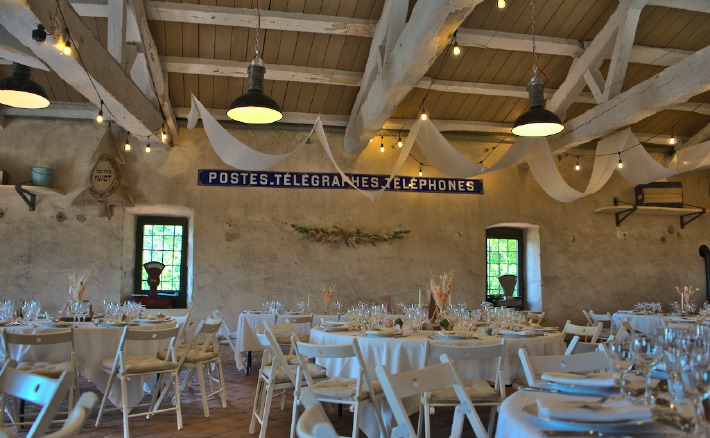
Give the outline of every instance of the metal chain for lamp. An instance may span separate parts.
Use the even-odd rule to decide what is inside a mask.
[[[260,56],[259,41],[260,19],[260,4],[259,0],[256,0],[257,18],[256,38],[256,42],[255,47],[257,57],[258,56]],[[263,76],[262,74],[262,78],[263,80]]]

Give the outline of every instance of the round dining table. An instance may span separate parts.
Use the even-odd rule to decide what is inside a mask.
[[[563,354],[565,347],[562,333],[555,332],[542,336],[504,337],[496,335],[485,335],[478,331],[472,333],[479,339],[455,340],[438,340],[437,332],[424,331],[416,333],[405,331],[404,336],[390,337],[371,337],[360,331],[328,331],[318,328],[313,328],[310,333],[310,343],[335,345],[352,343],[353,339],[357,339],[370,378],[375,379],[375,369],[377,365],[384,365],[390,373],[399,373],[425,367],[427,363],[427,343],[443,342],[449,345],[482,345],[499,343],[502,338],[506,340],[506,352],[503,381],[507,384],[524,381],[524,373],[517,353],[519,348],[525,347],[531,355],[552,355]],[[317,359],[317,363],[326,368],[328,377],[356,377],[360,366],[354,357],[344,359]],[[471,362],[463,361],[454,365],[463,379],[495,379],[496,361],[492,360],[479,367],[473,366]],[[362,410],[361,430],[370,438],[380,436],[372,406],[366,405]],[[380,411],[383,421],[388,433],[395,426],[393,415],[387,403],[383,401]],[[413,399],[404,404],[410,414],[415,412],[418,407],[418,400]]]
[[[634,311],[624,310],[616,311],[612,316],[612,320],[617,327],[621,327],[623,322],[627,320],[633,330],[649,335],[654,335],[660,332],[664,323],[681,324],[695,324],[699,322],[696,316],[687,316],[672,314],[647,314]]]
[[[101,327],[89,322],[67,323],[65,327],[48,327],[39,322],[36,326],[30,325],[17,325],[13,324],[2,326],[0,330],[8,330],[21,333],[35,333],[62,330],[73,327],[74,331],[75,355],[79,374],[90,382],[94,384],[99,391],[104,392],[108,382],[108,373],[102,371],[102,361],[108,358],[114,358],[123,332],[123,327]],[[13,346],[11,351],[12,357],[22,360],[67,360],[69,356],[67,346],[63,344],[39,346]],[[167,344],[155,341],[127,344],[126,351],[130,354],[136,354],[155,355],[160,348],[166,348]],[[144,395],[144,384],[149,383],[150,377],[139,379],[135,378],[128,382],[129,405],[134,405],[141,401]],[[122,401],[120,383],[117,379],[113,384],[110,394],[109,399],[115,406],[121,406]],[[135,329],[144,329],[169,328],[175,325],[174,320],[156,324],[134,325]],[[0,336],[0,355],[5,356],[7,350],[3,338]]]

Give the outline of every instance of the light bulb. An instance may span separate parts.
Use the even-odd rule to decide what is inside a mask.
[[[623,164],[620,153],[619,154],[619,159],[617,167],[620,169],[624,168],[623,167]]]
[[[102,123],[104,121],[103,112],[104,111],[100,110],[96,118],[96,122],[98,123]]]
[[[578,160],[577,161],[575,166],[575,170],[578,171],[582,168],[581,167]]]
[[[71,42],[69,41],[68,40],[62,50],[62,53],[67,56],[71,55],[72,53]]]
[[[124,150],[126,151],[130,151],[131,149],[131,145],[128,140],[127,138],[126,141],[124,145]]]
[[[421,118],[421,120],[427,120],[428,118],[428,116],[425,109],[422,109]]]
[[[498,0],[497,2],[497,6],[500,10],[501,9],[505,8],[506,4],[505,0]]]
[[[371,143],[374,139],[375,138],[372,138],[368,141]]]
[[[458,45],[456,41],[454,41],[454,46],[452,50],[453,55],[456,56],[460,55],[461,51],[461,49],[459,45]]]
[[[381,143],[380,150],[380,152],[384,153],[385,152],[385,148],[383,143]]]
[[[150,153],[151,151],[150,144],[146,144],[145,151],[146,153]]]
[[[670,145],[674,145],[676,144],[676,140],[673,134],[669,139],[668,142]]]
[[[63,52],[65,45],[64,41],[60,38],[59,38],[56,43],[55,45],[56,49],[60,52]]]
[[[402,148],[403,146],[403,142],[400,136],[398,139],[398,140],[397,144],[398,148]]]
[[[423,174],[422,166],[420,163],[420,166],[418,174],[420,177],[424,175]]]
[[[161,132],[161,140],[164,144],[167,141],[168,137],[167,133],[164,128]]]

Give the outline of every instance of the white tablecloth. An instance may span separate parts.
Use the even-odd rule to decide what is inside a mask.
[[[662,320],[668,323],[677,324],[694,324],[698,322],[694,316],[688,317],[677,315],[661,315],[655,314],[653,315],[639,314],[628,311],[618,311],[611,316],[615,324],[620,327],[623,320],[628,320],[632,328],[637,331],[650,335],[659,333],[663,325]]]
[[[235,341],[235,357],[237,369],[244,370],[244,361],[242,353],[253,351],[262,351],[263,349],[256,336],[257,330],[262,330],[264,326],[263,322],[275,323],[277,315],[273,314],[244,312],[239,315]],[[292,324],[299,338],[305,340],[309,338],[311,328],[310,324],[300,323]],[[338,320],[338,315],[334,314],[332,315],[314,315],[313,324],[319,324],[321,320]]]
[[[544,430],[560,430],[559,423],[547,423],[534,419],[528,412],[533,411],[532,406],[536,404],[536,399],[547,400],[584,400],[597,401],[600,397],[585,397],[563,394],[554,394],[539,392],[531,392],[517,391],[506,399],[501,406],[497,421],[496,438],[539,438]],[[623,431],[604,433],[605,436],[635,436],[634,432],[642,431],[652,436],[651,432],[656,432],[662,437],[664,432],[682,434],[671,427],[653,423],[637,426],[631,426]],[[598,436],[590,432],[589,436]]]
[[[372,379],[376,378],[375,369],[376,365],[384,365],[390,373],[398,373],[424,367],[426,363],[426,344],[429,339],[428,332],[395,338],[376,338],[360,335],[356,336],[369,374]],[[525,346],[531,355],[555,355],[564,353],[564,344],[561,332],[545,336],[514,338],[505,338],[507,342],[507,351],[504,368],[504,382],[523,381],[524,375],[517,351],[521,347]],[[352,359],[329,359],[316,361],[327,369],[329,377],[356,377],[358,369],[356,361]],[[454,365],[463,379],[494,379],[496,370],[494,360],[482,367],[475,367],[473,362],[463,361]],[[310,342],[318,344],[350,344],[355,336],[356,332],[328,332],[318,329],[312,329],[310,335]],[[369,437],[379,436],[373,410],[368,404],[362,411],[361,429]],[[447,341],[432,340],[432,342],[444,342],[450,345],[481,345],[499,343],[501,338],[497,336],[487,336],[477,332],[481,340]],[[389,431],[394,426],[392,412],[384,401],[381,411],[385,426]],[[417,400],[406,407],[414,412],[417,408]]]
[[[108,373],[101,371],[101,364],[104,359],[115,357],[119,342],[123,332],[123,328],[115,328],[97,327],[90,323],[77,323],[74,330],[75,336],[75,353],[79,374],[94,384],[99,391],[103,392],[108,382]],[[24,346],[13,351],[13,356],[30,360],[42,359],[47,360],[64,360],[69,358],[68,351],[64,345],[59,344],[55,346],[37,346],[30,348]],[[159,348],[164,348],[168,345],[161,345],[157,342],[128,343],[125,350],[130,354],[156,354]],[[144,396],[143,384],[150,378],[139,379],[135,378],[128,382],[129,405],[137,404]],[[27,326],[6,326],[1,329],[24,333],[33,333],[57,330],[39,327],[35,328]],[[122,399],[119,382],[114,382],[109,399],[116,406],[121,406]],[[174,326],[174,322],[136,326],[137,329],[146,329],[165,328]],[[0,354],[5,355],[6,348],[0,336]]]

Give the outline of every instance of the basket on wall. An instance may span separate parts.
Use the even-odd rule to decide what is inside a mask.
[[[517,283],[517,275],[503,275],[498,277],[499,282],[504,291],[506,296],[511,297],[514,295],[515,287]]]

